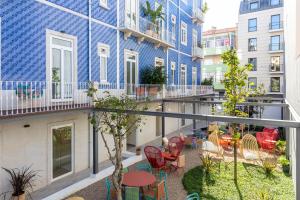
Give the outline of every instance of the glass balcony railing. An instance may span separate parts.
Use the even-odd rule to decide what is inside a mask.
[[[268,9],[276,7],[282,7],[283,5],[283,0],[243,0],[240,5],[240,14],[248,13],[251,12],[255,12],[261,10]]]
[[[197,46],[193,46],[192,51],[192,57],[194,58],[198,58],[203,59],[204,57],[204,53],[202,48]]]
[[[273,43],[269,44],[269,50],[270,52],[274,52],[283,51],[284,49],[284,43]]]
[[[194,23],[196,23],[200,24],[204,23],[204,15],[201,9],[197,9],[193,11],[193,15],[192,18]]]
[[[204,56],[215,55],[219,55],[225,52],[225,51],[230,49],[230,47],[228,46],[220,46],[220,47],[204,48]]]
[[[271,31],[283,29],[283,22],[282,21],[280,22],[273,23],[275,22],[272,23],[272,21],[269,25],[269,30]]]

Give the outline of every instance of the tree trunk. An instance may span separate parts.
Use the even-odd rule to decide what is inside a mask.
[[[234,180],[236,184],[237,182],[237,140],[234,140]]]
[[[123,171],[122,158],[122,141],[121,139],[117,139],[117,143],[115,148],[116,152],[115,159],[116,157],[116,162],[115,169],[112,175],[113,179],[113,184],[116,191],[117,198],[118,200],[122,200],[122,188],[123,174],[122,169]]]

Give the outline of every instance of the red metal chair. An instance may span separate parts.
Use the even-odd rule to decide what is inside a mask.
[[[169,139],[169,151],[171,154],[173,156],[177,158],[180,154],[182,151],[184,147],[184,143],[179,136],[175,136]],[[175,146],[172,144],[176,144],[176,146]]]
[[[154,146],[147,146],[144,148],[144,152],[149,162],[152,167],[152,168],[156,169],[160,169],[165,168],[166,164],[166,161],[162,155],[162,153],[160,149]]]
[[[279,133],[278,129],[272,128],[265,128],[264,127],[263,132],[258,132],[257,131],[256,136],[258,143],[262,149],[267,150],[274,150],[276,146],[276,140],[278,140]]]

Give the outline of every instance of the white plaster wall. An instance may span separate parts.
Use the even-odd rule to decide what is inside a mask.
[[[239,15],[238,24],[238,49],[241,54],[241,64],[248,64],[248,58],[257,58],[257,71],[249,72],[249,77],[257,77],[257,84],[264,84],[267,93],[271,93],[270,90],[270,77],[280,77],[281,83],[281,92],[279,93],[284,93],[285,83],[284,78],[284,67],[281,73],[270,72],[269,67],[271,60],[271,56],[281,56],[281,63],[284,63],[284,52],[280,53],[269,53],[269,48],[270,40],[271,36],[280,35],[280,42],[283,42],[285,38],[284,35],[284,31],[282,30],[274,32],[269,32],[269,24],[271,21],[271,15],[281,14],[281,20],[284,21],[283,8],[276,8],[265,10]],[[257,51],[252,52],[248,52],[248,38],[257,38]],[[248,32],[248,20],[253,18],[257,18],[257,32]]]
[[[49,125],[60,125],[65,123],[74,123],[74,173],[89,168],[89,157],[88,134],[88,115],[80,112],[74,112],[67,114],[60,114],[30,117],[19,119],[8,120],[0,122],[0,141],[1,147],[0,153],[1,167],[12,168],[20,168],[24,166],[28,166],[32,165],[33,170],[39,170],[39,178],[35,190],[43,187],[50,183],[50,163],[49,161],[51,154],[49,147],[50,141],[51,141],[49,129]],[[2,171],[0,174],[0,181],[1,185],[0,189],[0,193],[6,191],[8,187],[7,176]],[[30,128],[24,128],[24,124],[29,124]]]

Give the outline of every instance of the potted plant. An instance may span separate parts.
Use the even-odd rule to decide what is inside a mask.
[[[161,85],[165,84],[166,80],[167,79],[165,73],[163,72],[163,68],[165,67],[157,67],[150,65],[143,68],[140,73],[141,80],[141,84],[150,85],[147,87],[149,95],[152,96],[157,94]]]
[[[281,164],[283,172],[285,173],[289,173],[290,167],[290,163],[288,159],[283,155],[278,158],[278,162]]]
[[[280,155],[281,155],[285,154],[286,148],[286,141],[282,140],[278,140],[276,143],[276,149]]]
[[[9,176],[9,182],[13,190],[6,193],[12,193],[12,200],[25,200],[26,198],[26,193],[28,193],[33,190],[34,183],[38,175],[38,172],[36,171],[31,170],[31,167],[24,167],[20,169],[15,168],[13,169],[2,168]]]
[[[143,11],[145,16],[151,19],[147,26],[146,34],[158,39],[159,27],[157,24],[157,20],[160,19],[164,20],[162,9],[163,8],[161,4],[157,9],[153,10],[152,11],[151,5],[149,1],[146,1],[146,7],[143,7]]]

